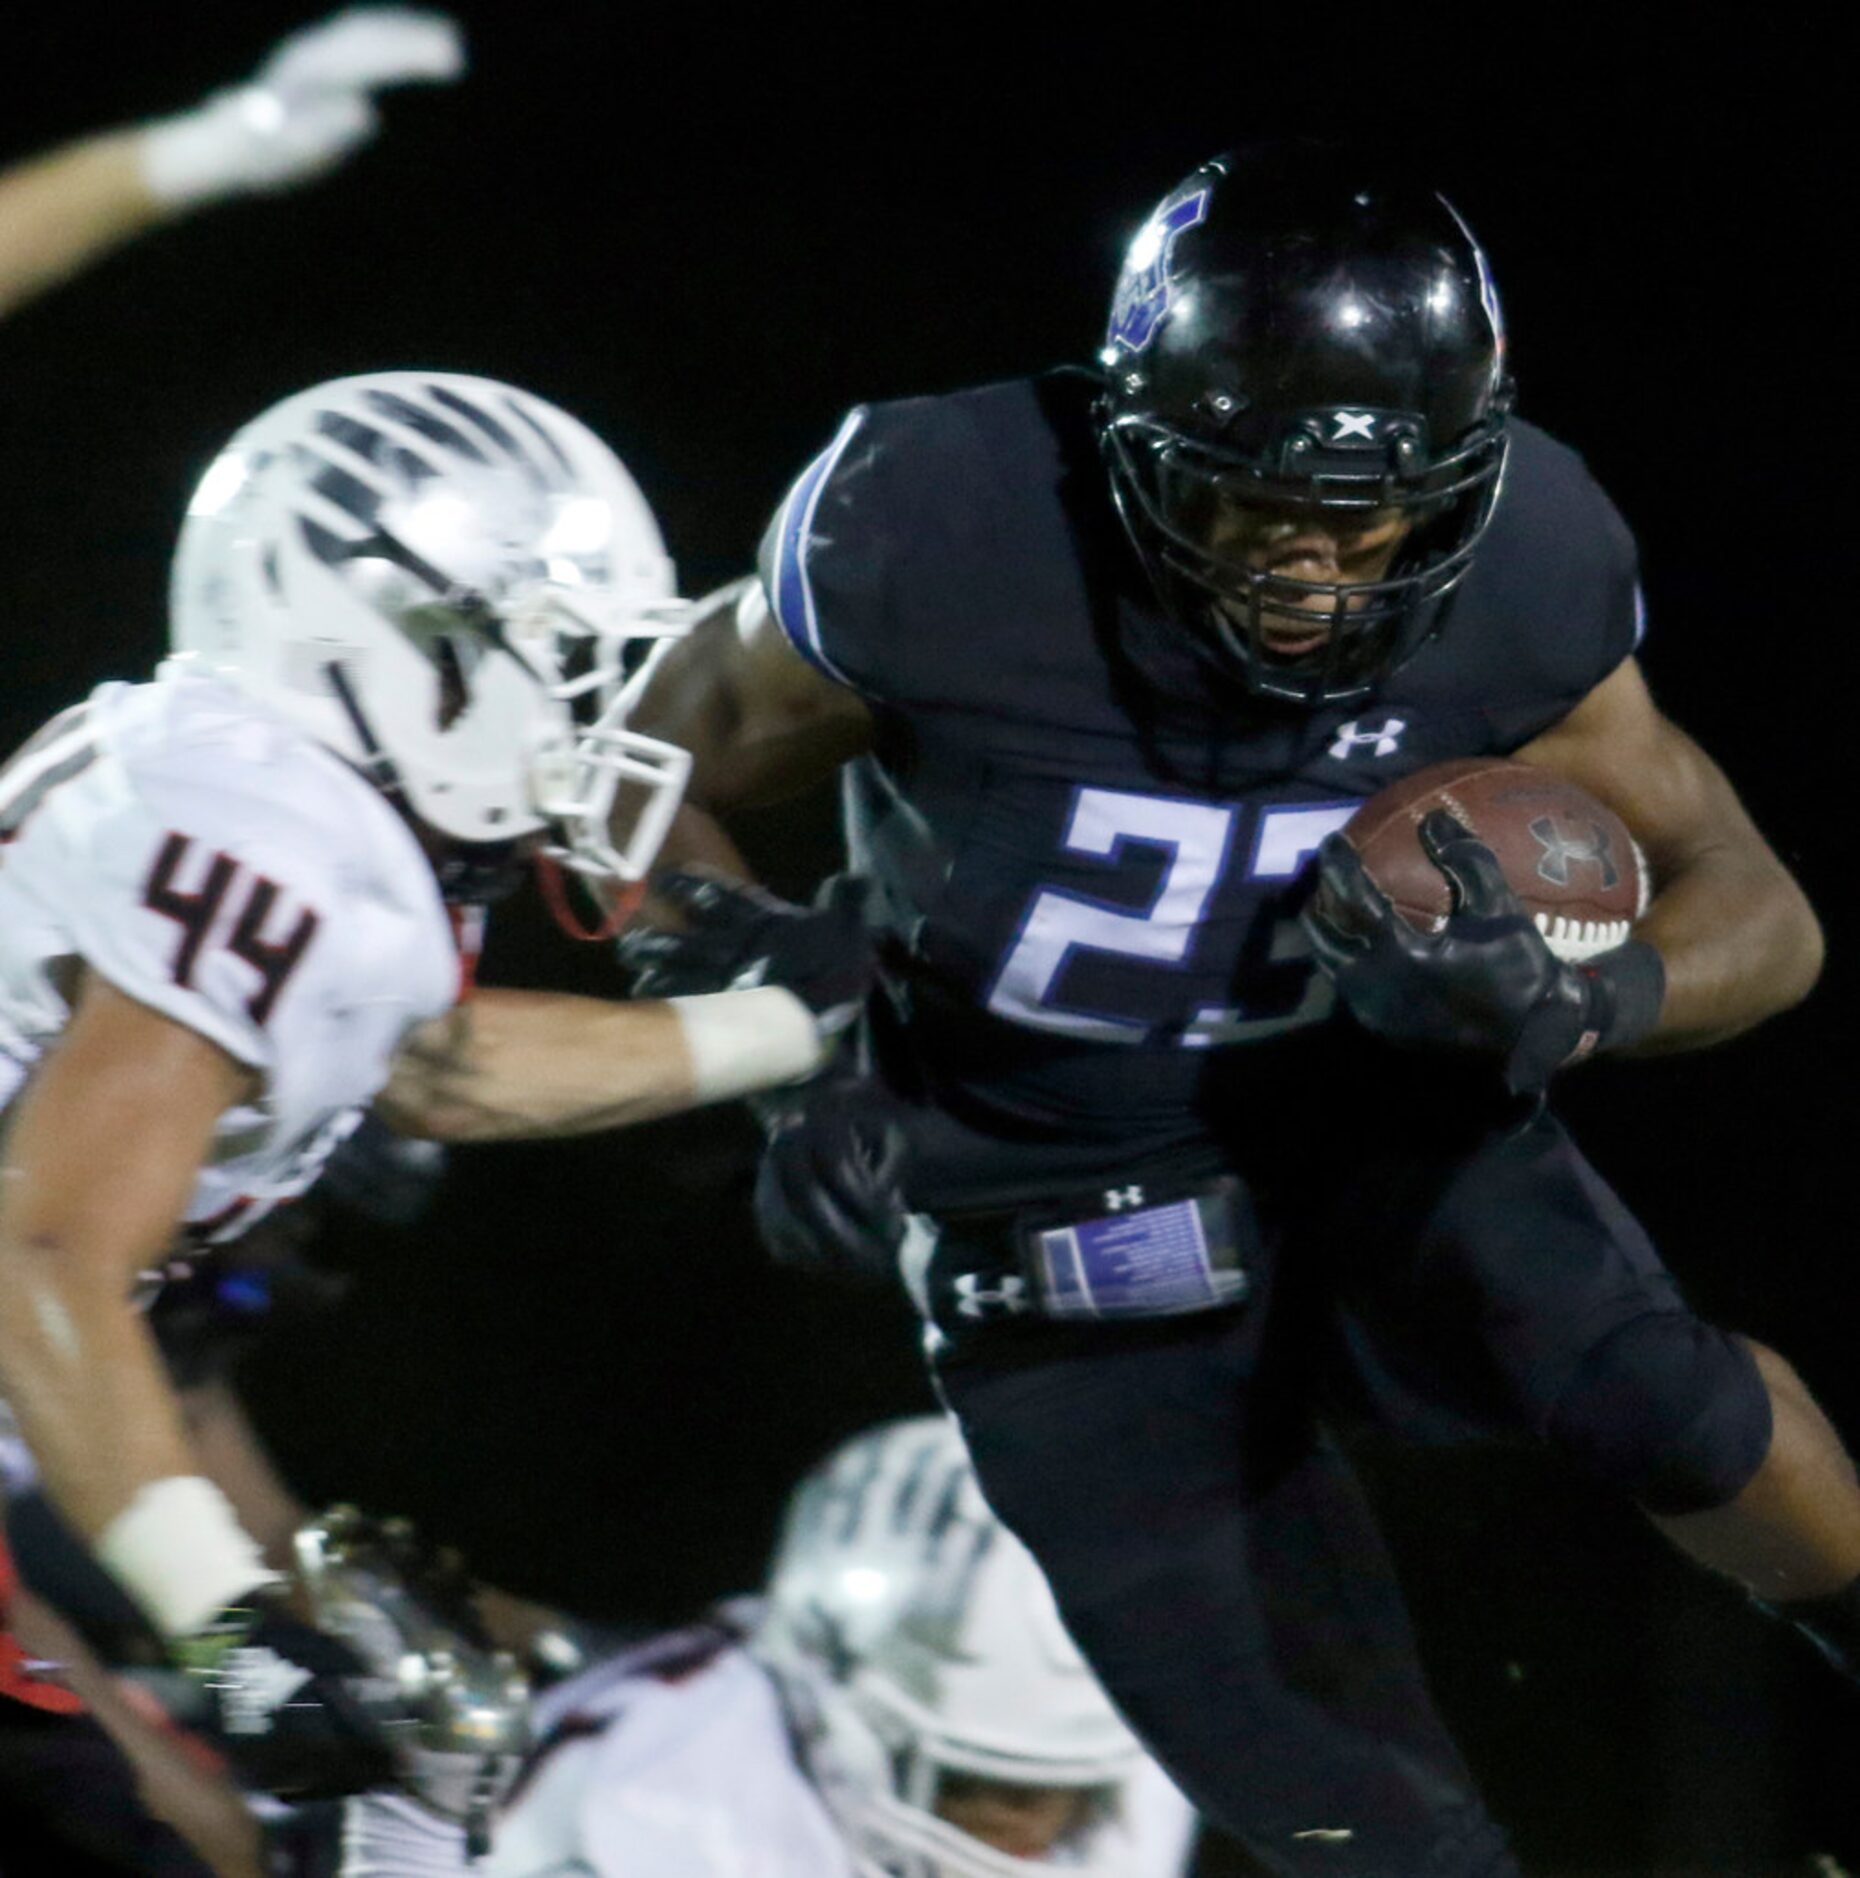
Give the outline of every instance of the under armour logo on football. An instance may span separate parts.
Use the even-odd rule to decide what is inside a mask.
[[[1335,738],[1329,747],[1329,754],[1333,759],[1346,760],[1358,749],[1365,748],[1375,757],[1387,757],[1397,750],[1402,736],[1408,726],[1406,720],[1390,715],[1378,725],[1372,723],[1366,727],[1363,720],[1352,720],[1340,726]]]
[[[1373,413],[1361,413],[1345,411],[1337,411],[1331,415],[1335,428],[1330,442],[1339,443],[1353,437],[1374,442],[1375,417]]]
[[[1529,825],[1530,832],[1543,850],[1535,870],[1541,878],[1557,886],[1569,885],[1572,866],[1595,864],[1601,869],[1603,889],[1615,887],[1619,878],[1606,830],[1591,822],[1586,836],[1572,839],[1564,834],[1550,816],[1535,818]]]
[[[958,1312],[968,1318],[983,1318],[992,1307],[1014,1315],[1031,1310],[1025,1278],[1014,1275],[1005,1275],[996,1289],[984,1288],[982,1274],[970,1272],[958,1275],[954,1281]]]
[[[1104,1194],[1104,1203],[1109,1211],[1115,1212],[1142,1206],[1145,1196],[1142,1185],[1132,1184],[1121,1188],[1107,1189]]]

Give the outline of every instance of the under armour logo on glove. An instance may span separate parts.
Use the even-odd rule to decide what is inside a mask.
[[[875,970],[872,938],[864,914],[870,884],[857,876],[836,875],[824,884],[812,909],[788,902],[758,887],[694,869],[670,872],[653,883],[653,896],[680,916],[681,928],[635,927],[623,935],[616,946],[620,963],[634,973],[634,996],[650,998],[682,997],[765,986],[783,987],[809,1007],[823,1036],[834,1036],[856,1020],[872,984]]]
[[[261,1735],[269,1731],[275,1711],[283,1708],[314,1675],[307,1666],[282,1657],[269,1648],[246,1645],[230,1649],[214,1676],[212,1685],[220,1694],[221,1723],[228,1737]]]
[[[173,1645],[175,1658],[187,1668],[205,1714],[176,1717],[199,1727],[225,1752],[239,1778],[252,1788],[294,1798],[332,1798],[365,1790],[392,1778],[395,1765],[377,1714],[383,1696],[392,1697],[349,1646],[286,1614],[273,1598],[262,1596],[226,1612],[206,1629]]]

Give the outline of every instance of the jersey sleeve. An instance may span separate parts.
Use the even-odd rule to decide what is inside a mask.
[[[1613,501],[1585,469],[1596,518],[1594,523],[1600,596],[1596,683],[1638,651],[1645,634],[1646,617],[1637,542]]]
[[[765,534],[758,563],[772,615],[797,653],[831,680],[871,696],[882,694],[883,651],[888,630],[887,555],[888,530],[881,488],[880,416],[864,405],[847,413],[832,441],[793,483]]]
[[[211,775],[162,778],[148,787],[118,760],[101,759],[49,796],[7,849],[8,882],[26,892],[71,953],[130,997],[198,1033],[270,1080],[290,1034],[334,995],[344,971],[331,938],[331,868],[288,812],[213,785]]]
[[[1476,701],[1496,752],[1514,751],[1568,715],[1639,648],[1644,626],[1638,551],[1627,523],[1577,452],[1522,421],[1515,421],[1504,487],[1487,538],[1481,543],[1440,645],[1440,655],[1459,694]]]
[[[1637,542],[1620,512],[1577,451],[1527,426],[1518,425],[1517,460],[1507,474],[1517,480],[1519,540],[1514,569],[1519,584],[1532,590],[1516,596],[1520,611],[1542,615],[1544,627],[1532,636],[1548,689],[1575,699],[1589,692],[1639,648],[1645,625]]]

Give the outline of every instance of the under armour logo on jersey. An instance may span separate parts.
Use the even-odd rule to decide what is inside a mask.
[[[1205,219],[1211,191],[1203,186],[1176,201],[1164,203],[1137,234],[1127,254],[1114,299],[1107,337],[1107,363],[1113,363],[1116,348],[1138,354],[1150,344],[1168,311],[1173,291],[1169,268],[1173,244],[1180,235]]]
[[[1336,760],[1348,760],[1356,750],[1366,748],[1373,757],[1386,757],[1396,752],[1402,735],[1408,727],[1407,720],[1389,714],[1378,723],[1372,720],[1350,720],[1339,727],[1336,737],[1329,747],[1329,755]]]
[[[953,1282],[959,1314],[971,1318],[983,1318],[992,1308],[1010,1314],[1026,1313],[1032,1308],[1025,1279],[1016,1275],[1004,1275],[997,1289],[984,1288],[982,1274],[970,1272],[958,1275]]]
[[[1590,823],[1586,837],[1568,838],[1549,815],[1533,819],[1528,828],[1542,849],[1536,871],[1541,878],[1557,886],[1568,886],[1573,865],[1595,864],[1601,869],[1603,889],[1615,887],[1619,877],[1606,831],[1598,824]]]
[[[1118,1212],[1126,1209],[1140,1207],[1144,1204],[1144,1188],[1140,1185],[1132,1184],[1121,1188],[1107,1189],[1104,1194],[1104,1203],[1109,1211]]]
[[[1344,411],[1340,410],[1332,413],[1333,433],[1329,441],[1334,444],[1355,438],[1371,442],[1375,440],[1375,417],[1373,413]]]

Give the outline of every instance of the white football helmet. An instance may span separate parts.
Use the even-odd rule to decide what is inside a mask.
[[[804,1481],[792,1500],[768,1589],[766,1612],[750,1646],[779,1682],[815,1782],[842,1827],[861,1878],[1050,1878],[1056,1868],[1101,1878],[1129,1878],[1136,1868],[1127,1794],[1144,1754],[1067,1637],[1037,1564],[987,1509],[954,1424],[938,1416],[888,1424],[845,1445]],[[1090,1794],[1080,1822],[1045,1860],[1029,1860],[996,1850],[936,1815],[939,1786],[950,1773],[1033,1787],[1074,1787]]]
[[[630,639],[670,637],[686,629],[660,532],[648,505],[620,460],[583,424],[540,398],[489,379],[436,372],[385,372],[334,380],[289,397],[244,426],[209,467],[190,502],[171,577],[171,638],[175,650],[285,715],[356,766],[440,837],[489,851],[546,831],[549,853],[595,882],[641,879],[676,809],[690,764],[687,752],[627,729],[622,657]],[[612,845],[608,815],[622,781],[642,797],[623,850]]]

